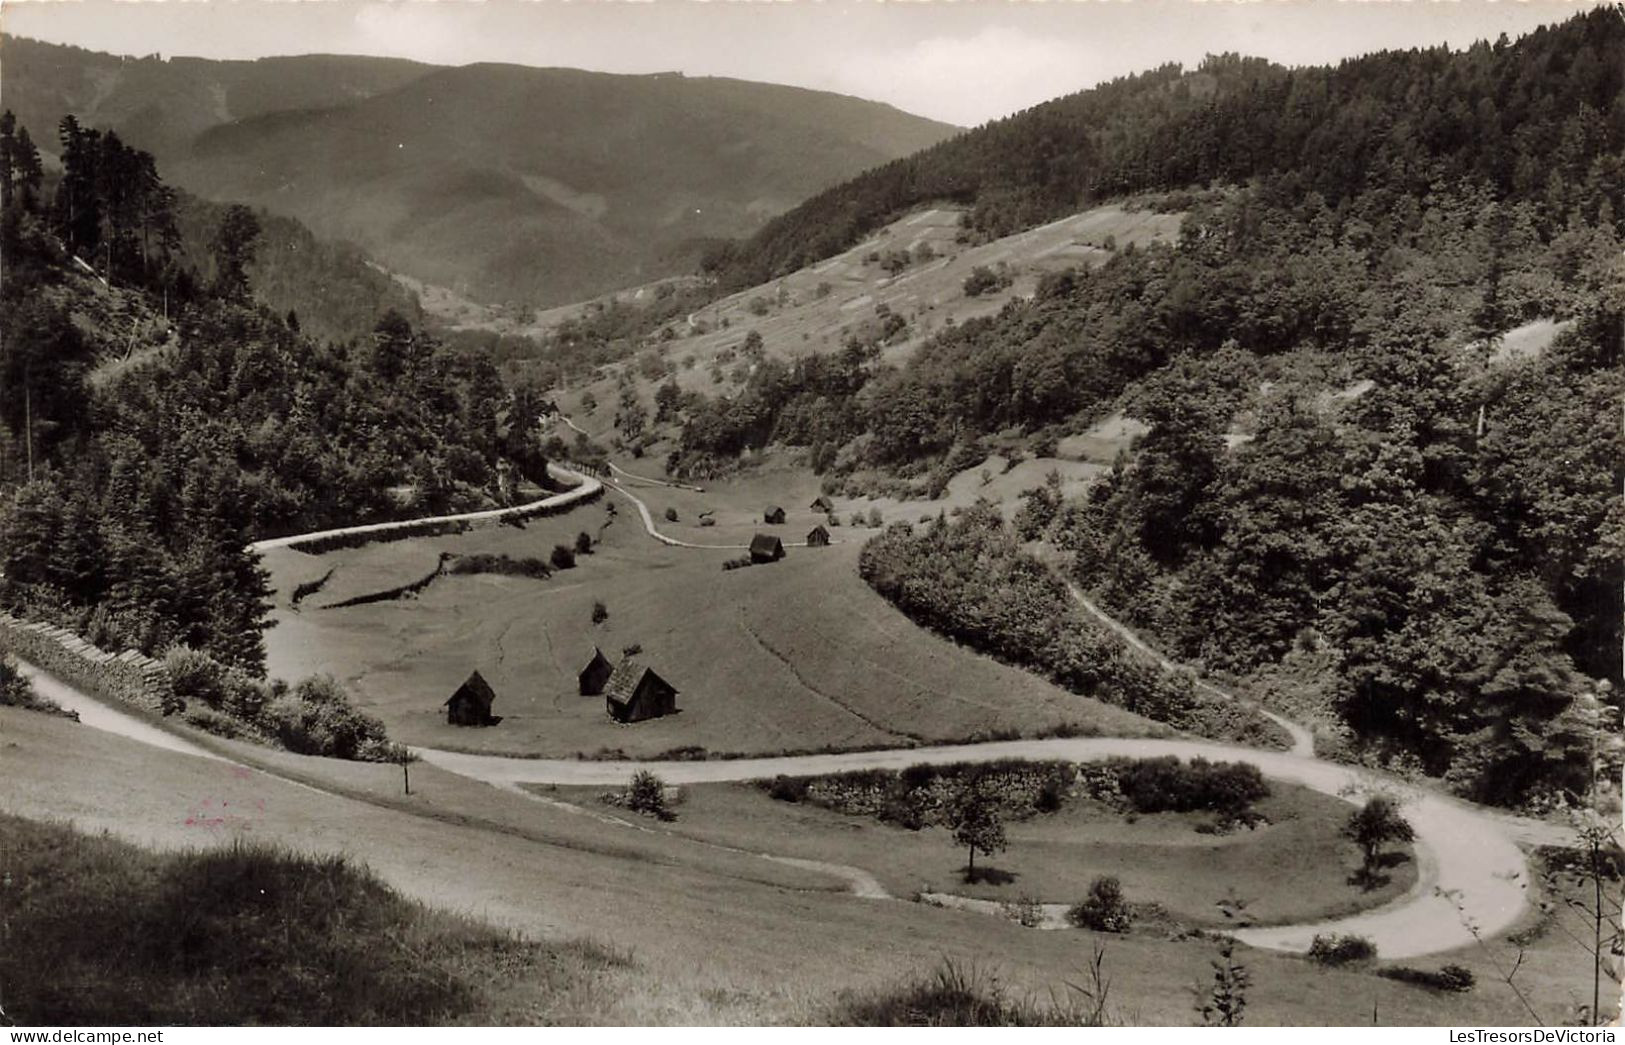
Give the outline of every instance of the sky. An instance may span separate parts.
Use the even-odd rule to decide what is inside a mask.
[[[1506,32],[1511,38],[1584,9],[1597,0],[369,0],[0,0],[0,31],[115,53],[240,58],[320,52],[396,56],[443,64],[489,61],[631,73],[679,71],[803,86],[887,102],[904,110],[968,127],[1116,77],[1172,61],[1194,65],[1206,54],[1234,51],[1296,65],[1328,63],[1374,50],[1446,44],[1459,48]]]

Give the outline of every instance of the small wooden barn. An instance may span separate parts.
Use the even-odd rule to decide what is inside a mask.
[[[830,545],[831,536],[828,530],[824,525],[818,524],[807,534],[806,543],[808,547],[822,547]]]
[[[497,694],[476,669],[443,705],[446,709],[448,724],[462,726],[492,726],[501,721],[500,716],[495,716],[490,712]]]
[[[781,538],[765,534],[756,534],[752,539],[749,548],[749,554],[753,563],[762,563],[775,562],[785,557],[785,551]]]
[[[595,696],[603,693],[605,686],[613,671],[613,666],[599,648],[595,647],[591,659],[578,675],[579,693],[584,696]]]
[[[764,523],[778,525],[784,523],[786,518],[785,510],[782,507],[774,505],[766,508],[764,512]]]
[[[834,510],[834,505],[829,497],[821,494],[810,504],[810,509],[816,512],[827,515]]]
[[[672,714],[677,711],[676,700],[677,690],[652,670],[628,656],[617,665],[604,687],[607,714],[617,722],[631,723]]]

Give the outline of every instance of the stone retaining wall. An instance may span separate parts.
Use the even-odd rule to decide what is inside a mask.
[[[173,699],[173,686],[163,663],[134,650],[114,653],[100,649],[68,629],[38,622],[29,622],[0,611],[0,649],[27,661],[68,683],[95,695],[140,707],[161,715],[167,702]]]

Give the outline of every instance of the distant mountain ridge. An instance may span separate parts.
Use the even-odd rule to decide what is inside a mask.
[[[25,124],[48,132],[66,111],[154,153],[167,179],[206,198],[247,202],[301,220],[320,236],[352,240],[393,269],[483,300],[553,305],[691,268],[705,246],[718,239],[743,236],[825,187],[951,137],[958,129],[876,103],[799,88],[667,73],[633,76],[491,64],[443,67],[390,59],[308,56],[243,62],[117,57],[11,37],[2,52],[5,101]]]

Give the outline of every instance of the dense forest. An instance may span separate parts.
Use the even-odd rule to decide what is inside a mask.
[[[395,311],[374,319],[370,336],[323,343],[302,332],[298,314],[275,312],[252,296],[249,276],[265,237],[259,217],[245,207],[220,208],[208,239],[208,268],[201,273],[183,247],[184,215],[147,154],[67,118],[59,129],[65,168],[53,187],[45,184],[31,139],[8,114],[0,141],[0,184],[5,196],[0,245],[7,260],[0,304],[0,604],[24,615],[69,625],[102,645],[159,653],[180,643],[250,676],[263,673],[267,579],[246,544],[256,538],[334,525],[506,502],[524,480],[545,481],[545,462],[533,436],[542,401],[533,388],[506,392],[489,358],[447,350]]]
[[[967,224],[979,236],[998,236],[1075,212],[1096,201],[1133,193],[1286,176],[1293,192],[1318,194],[1331,208],[1378,186],[1416,197],[1430,184],[1481,183],[1496,195],[1529,199],[1564,215],[1576,195],[1607,195],[1617,216],[1625,212],[1625,168],[1617,154],[1625,116],[1625,24],[1615,9],[1599,8],[1557,27],[1542,27],[1516,41],[1479,42],[1463,54],[1441,47],[1377,53],[1328,67],[1290,69],[1234,55],[1212,56],[1190,73],[1172,64],[1038,106],[883,166],[824,192],[771,222],[749,240],[712,250],[707,263],[729,289],[759,284],[839,252],[913,207],[940,200],[971,206]]]
[[[1055,485],[1032,491],[1013,521],[1020,537],[1064,549],[1075,581],[1181,658],[1237,677],[1323,723],[1329,743],[1354,756],[1441,776],[1462,793],[1507,804],[1585,789],[1591,680],[1619,680],[1625,450],[1619,427],[1625,167],[1625,69],[1601,57],[1625,48],[1625,20],[1602,10],[1511,43],[1376,55],[1329,69],[1291,71],[1226,57],[1187,77],[1165,69],[1021,114],[834,189],[771,227],[729,261],[754,278],[821,256],[912,204],[946,197],[972,204],[969,225],[988,236],[1058,215],[1096,198],[1145,189],[1169,189],[1139,203],[1186,212],[1179,243],[1121,252],[1100,268],[1047,276],[1034,297],[939,333],[899,367],[880,365],[872,342],[785,366],[766,359],[732,398],[669,395],[683,423],[674,470],[720,470],[737,453],[776,442],[805,448],[830,487],[932,495],[1015,433],[1037,454],[1115,410],[1146,423],[1150,431],[1084,501],[1068,504]],[[1566,320],[1554,343],[1533,359],[1501,346],[1507,330],[1549,316]],[[889,542],[894,573],[945,568],[930,543]],[[996,538],[975,527],[983,558],[1004,556]],[[979,595],[966,614],[998,608]]]

